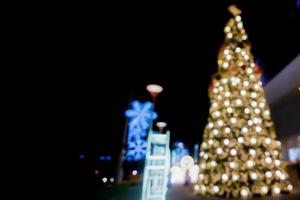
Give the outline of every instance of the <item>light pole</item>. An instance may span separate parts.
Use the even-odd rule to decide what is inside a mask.
[[[117,170],[117,183],[120,184],[122,182],[124,174],[123,166],[124,160],[124,156],[126,151],[125,149],[126,145],[126,141],[128,128],[128,119],[126,116],[126,119],[124,129],[122,136],[121,149],[119,154]],[[131,103],[133,93],[133,89],[132,88],[129,95],[128,104],[128,108],[129,110],[130,101]]]
[[[159,85],[155,84],[150,84],[146,86],[147,91],[149,92],[152,97],[152,114],[154,113],[155,103],[156,97],[163,91],[163,87]],[[152,132],[153,120],[153,116],[151,116],[150,132],[151,130]]]

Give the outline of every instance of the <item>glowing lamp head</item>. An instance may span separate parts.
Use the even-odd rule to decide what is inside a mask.
[[[165,122],[158,122],[156,123],[157,127],[161,128],[165,128],[167,125],[167,123]]]
[[[152,96],[156,96],[163,91],[163,87],[159,86],[161,85],[154,84],[150,84],[146,86],[147,91],[149,91],[149,92]]]

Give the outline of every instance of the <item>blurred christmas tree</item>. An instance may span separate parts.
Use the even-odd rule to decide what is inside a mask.
[[[274,126],[270,116],[270,111],[265,98],[262,83],[260,80],[262,72],[258,66],[254,64],[253,57],[250,51],[250,44],[247,40],[247,35],[244,29],[239,10],[234,5],[228,8],[234,17],[226,24],[224,31],[226,35],[225,41],[220,50],[218,58],[218,72],[212,77],[212,84],[209,88],[209,94],[211,101],[210,115],[204,131],[203,142],[201,146],[200,161],[199,165],[200,169],[198,182],[195,187],[196,192],[206,195],[214,195],[230,197],[251,197],[256,194],[260,195],[275,194],[292,190],[292,185],[287,181],[288,175],[285,169],[285,165],[282,161],[281,144],[276,138]]]

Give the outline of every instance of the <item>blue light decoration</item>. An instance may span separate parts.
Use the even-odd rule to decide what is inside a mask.
[[[84,160],[85,158],[84,154],[80,154],[80,160]]]
[[[189,152],[187,148],[185,147],[184,143],[180,142],[176,142],[173,144],[173,148],[171,152],[171,162],[172,166],[176,166],[175,165],[179,166],[180,161],[183,156],[188,155],[189,155]]]
[[[104,161],[111,161],[112,159],[112,157],[110,156],[99,156],[99,160]]]
[[[296,4],[298,9],[299,7],[300,9],[300,0],[297,0]]]
[[[131,103],[131,108],[125,112],[125,114],[128,119],[128,127],[127,148],[126,159],[129,161],[136,161],[140,160],[144,158],[146,153],[147,144],[146,139],[147,141],[147,135],[149,127],[150,127],[151,121],[157,118],[157,113],[153,112],[152,107],[152,103],[148,101],[144,103],[140,102],[136,100]]]
[[[256,59],[255,61],[256,67],[260,69],[261,73],[261,77],[260,79],[264,87],[268,82],[269,80],[266,74],[262,73],[263,71],[261,70],[265,67],[263,67],[264,65],[260,59]]]

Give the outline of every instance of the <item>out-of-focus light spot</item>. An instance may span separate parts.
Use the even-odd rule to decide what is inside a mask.
[[[133,170],[132,173],[133,176],[136,176],[138,172],[136,171],[138,170]]]
[[[105,177],[103,178],[102,179],[103,183],[106,183],[107,182],[107,178]]]
[[[96,169],[94,172],[96,176],[97,175],[99,174],[99,170]]]
[[[114,178],[110,178],[110,182],[113,183],[114,182]]]
[[[80,154],[80,160],[84,160],[85,158],[86,157],[82,154]]]
[[[110,156],[99,156],[99,160],[104,161],[111,161],[112,159],[112,157]]]

